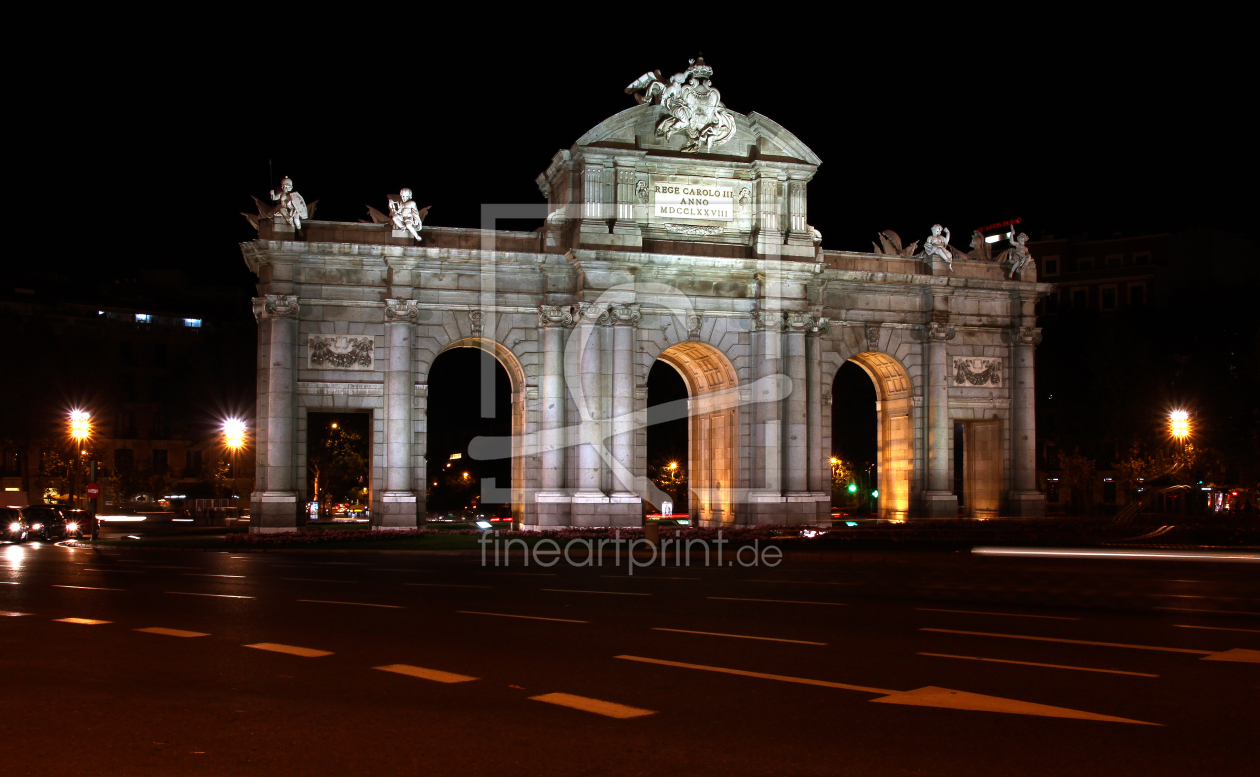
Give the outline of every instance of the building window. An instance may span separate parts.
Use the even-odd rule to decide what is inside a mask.
[[[4,451],[3,466],[3,472],[4,476],[13,477],[17,477],[21,475],[20,464],[20,458],[18,450]]]
[[[138,323],[151,323],[151,314],[137,313],[135,315],[135,321]]]
[[[1143,265],[1151,263],[1151,251],[1145,251],[1143,252],[1135,252],[1133,255],[1133,260],[1135,265]]]
[[[1107,255],[1104,259],[1104,267],[1119,267],[1123,265],[1124,254],[1115,254],[1113,255]]]
[[[114,451],[114,465],[116,472],[129,472],[133,470],[134,466],[134,451],[130,449],[121,448]]]
[[[1090,271],[1094,270],[1094,257],[1077,258],[1077,271]]]
[[[201,328],[201,319],[190,318],[186,318],[183,320],[186,327],[195,328]]]
[[[1057,276],[1059,273],[1059,256],[1047,256],[1042,258],[1042,266],[1045,276]]]
[[[1088,288],[1078,287],[1071,290],[1071,295],[1072,307],[1076,309],[1084,309],[1088,307]]]
[[[1146,302],[1146,288],[1145,283],[1133,283],[1128,285],[1128,304],[1132,307],[1143,306]]]
[[[1117,307],[1117,286],[1113,285],[1108,285],[1100,287],[1100,309],[1105,310],[1115,310]]]
[[[153,465],[153,470],[155,474],[166,474],[168,467],[168,451],[165,449],[155,449],[152,451]]]

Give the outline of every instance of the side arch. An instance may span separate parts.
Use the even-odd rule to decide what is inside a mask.
[[[911,506],[914,460],[913,384],[909,372],[895,357],[880,351],[863,351],[849,356],[845,361],[852,361],[870,377],[876,389],[877,468],[879,473],[879,517],[902,522],[908,518]],[[839,368],[832,375],[832,386]]]

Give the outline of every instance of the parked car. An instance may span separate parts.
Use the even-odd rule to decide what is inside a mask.
[[[85,532],[90,535],[91,531],[91,519],[87,511],[79,509],[68,510],[63,508],[61,511],[66,520],[67,537],[83,537]]]
[[[30,532],[26,519],[22,514],[21,509],[16,507],[0,507],[0,537],[14,543],[20,543],[26,540]]]
[[[33,505],[21,509],[29,528],[29,536],[37,537],[46,542],[65,539],[68,535],[67,528],[67,521],[61,509],[51,505]]]

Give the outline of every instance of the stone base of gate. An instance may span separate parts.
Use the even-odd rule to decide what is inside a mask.
[[[296,531],[298,527],[297,518],[297,492],[256,492],[251,494],[250,533],[270,533]]]
[[[409,529],[418,527],[417,496],[415,492],[404,491],[394,492],[387,491],[381,493],[373,506],[373,514],[371,524],[374,529]]]
[[[830,525],[830,495],[821,493],[804,492],[785,495],[771,494],[752,494],[744,512],[750,519],[741,523],[752,525],[774,524],[785,525]]]
[[[911,516],[929,519],[956,519],[958,515],[958,496],[950,492],[938,491],[926,491],[923,495],[921,516]]]
[[[574,526],[630,526],[637,527],[643,525],[643,504],[641,498],[633,494],[585,494],[578,492],[573,495],[570,512],[570,524]]]
[[[1008,505],[1007,512],[1011,517],[1026,518],[1045,518],[1045,498],[1042,493],[1035,491],[1013,491],[1008,493],[1007,499]]]

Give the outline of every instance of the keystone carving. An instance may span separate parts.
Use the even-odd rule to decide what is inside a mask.
[[[696,340],[700,339],[703,320],[701,316],[693,313],[687,316],[688,337],[692,340]]]
[[[470,310],[469,315],[471,326],[471,333],[474,335],[479,335],[483,332],[484,324],[484,313],[480,310]]]
[[[871,351],[877,351],[879,347],[880,329],[880,325],[876,324],[867,324],[864,331],[866,343],[866,350]]]

